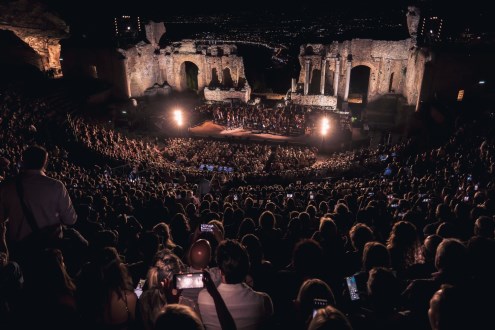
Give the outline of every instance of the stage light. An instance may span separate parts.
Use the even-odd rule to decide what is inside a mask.
[[[329,119],[325,117],[321,119],[321,123],[320,127],[321,131],[320,132],[322,136],[326,136],[327,135],[330,128],[330,126]]]
[[[174,110],[174,120],[175,120],[177,125],[180,126],[184,125],[183,124],[183,115],[181,110]]]

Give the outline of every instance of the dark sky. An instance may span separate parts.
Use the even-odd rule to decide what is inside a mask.
[[[74,28],[81,26],[88,26],[110,19],[116,15],[123,14],[161,19],[182,14],[201,15],[212,13],[216,14],[224,12],[231,13],[247,12],[256,14],[260,11],[278,13],[282,11],[299,15],[303,15],[310,20],[311,15],[316,15],[344,10],[348,13],[358,12],[371,14],[386,11],[391,8],[400,9],[406,9],[408,4],[418,3],[424,6],[434,7],[440,15],[449,18],[449,24],[457,25],[476,24],[481,25],[485,29],[494,29],[489,8],[491,2],[484,0],[470,0],[458,5],[458,1],[446,0],[356,0],[301,0],[298,5],[291,5],[292,0],[234,0],[230,1],[220,0],[136,0],[132,1],[102,0],[40,0],[59,12],[66,21]]]

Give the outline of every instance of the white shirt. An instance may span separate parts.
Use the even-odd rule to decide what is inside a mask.
[[[273,308],[271,299],[266,293],[253,291],[249,286],[244,283],[236,284],[226,284],[222,283],[217,288],[233,318],[236,324],[237,330],[242,330],[259,329],[265,319],[273,314]],[[216,311],[213,299],[205,289],[200,292],[198,299],[198,303],[202,320],[204,325],[207,330],[221,330],[220,323]]]
[[[70,198],[64,185],[61,181],[45,176],[42,171],[29,170],[22,174],[23,199],[27,207],[32,213],[39,228],[41,229],[51,225],[62,224],[72,225],[76,222],[77,217]],[[8,218],[7,229],[8,238],[12,241],[18,241],[23,239],[31,233],[31,228],[24,215],[17,192],[15,180],[11,180],[0,187],[0,222],[4,222]]]

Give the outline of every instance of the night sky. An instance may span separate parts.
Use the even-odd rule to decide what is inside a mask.
[[[413,1],[401,0],[382,0],[372,1],[368,0],[338,1],[305,0],[294,6],[287,1],[236,0],[232,1],[218,0],[195,1],[145,0],[137,0],[133,2],[127,2],[112,0],[41,0],[62,16],[69,23],[73,32],[89,30],[103,24],[116,15],[123,14],[163,20],[179,15],[203,15],[225,13],[236,13],[255,14],[259,12],[272,12],[275,20],[276,14],[282,12],[300,15],[309,21],[313,15],[319,15],[323,12],[341,11],[349,15],[366,13],[370,15],[386,13],[393,10],[401,9],[405,10],[408,4],[417,4],[433,8],[440,15],[447,18],[449,26],[462,29],[468,25],[479,31],[494,32],[495,28],[491,23],[492,19],[489,8],[491,2],[483,0],[467,0],[465,5],[459,5],[455,2],[444,0]]]

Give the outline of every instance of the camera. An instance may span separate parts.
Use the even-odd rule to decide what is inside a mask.
[[[174,274],[173,280],[174,282],[174,287],[179,290],[184,289],[203,288],[204,286],[203,277],[203,273],[180,273],[178,274]]]
[[[313,316],[314,318],[318,310],[326,307],[327,305],[328,307],[328,301],[325,299],[323,299],[315,298],[313,302]]]
[[[201,224],[200,227],[200,231],[203,232],[213,232],[213,226],[215,225],[211,224]]]
[[[354,276],[350,276],[352,277],[346,277],[346,283],[348,288],[351,301],[355,301],[360,299],[359,293],[357,287],[356,280]]]

